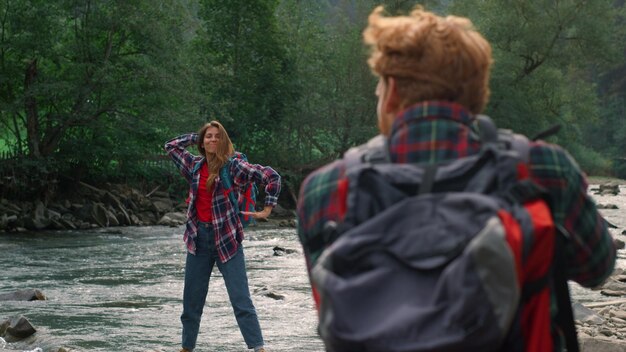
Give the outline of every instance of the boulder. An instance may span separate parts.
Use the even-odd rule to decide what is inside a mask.
[[[580,348],[581,352],[626,352],[626,343],[612,338],[604,337],[583,337],[579,339]]]
[[[106,214],[107,218],[108,226],[118,226],[120,225],[120,221],[117,218],[114,212],[110,209],[106,209]]]
[[[14,292],[8,293],[0,294],[0,301],[27,301],[42,300],[46,300],[45,296],[40,290],[36,289],[29,289],[25,290],[19,290]]]
[[[119,225],[131,225],[130,217],[125,207],[120,199],[116,196],[110,192],[106,192],[103,198],[103,202],[109,205],[113,208],[111,211]]]
[[[168,198],[157,198],[152,201],[153,207],[153,208],[157,213],[161,214],[169,212],[173,210],[173,205],[172,201]]]
[[[114,195],[110,192],[106,191],[103,196],[102,198],[102,202],[106,204],[114,206],[114,208],[120,208],[122,207],[120,199]]]
[[[103,203],[102,203],[97,202],[92,204],[90,213],[92,222],[95,223],[101,227],[106,227],[109,225],[109,221],[106,208]]]
[[[294,211],[290,210],[284,208],[278,204],[273,208],[271,215],[273,217],[295,217],[295,215]]]
[[[35,205],[34,209],[25,219],[25,227],[32,230],[40,230],[44,229],[49,226],[51,222],[47,214],[47,210],[42,202],[38,201]]]
[[[18,215],[22,213],[23,209],[19,206],[5,199],[1,199],[3,200],[0,203],[0,212],[5,213],[11,215]]]
[[[119,210],[114,213],[114,214],[117,219],[119,222],[120,226],[127,226],[132,225],[132,223],[129,214],[124,210]]]
[[[573,302],[572,306],[575,320],[580,322],[589,324],[594,325],[600,325],[605,323],[605,319],[600,316],[597,312],[592,309],[588,308],[577,302]]]
[[[296,223],[295,219],[289,219],[287,220],[282,220],[279,222],[279,226],[282,227],[289,227],[293,228],[297,227],[297,223]]]
[[[130,199],[134,202],[136,207],[137,207],[137,210],[144,209],[148,209],[152,206],[152,202],[146,197],[137,190],[135,189],[131,189],[130,194]]]
[[[280,294],[274,291],[267,287],[262,287],[254,290],[254,294],[259,294],[269,298],[271,298],[275,300],[283,300],[285,299],[285,295]]]
[[[125,203],[126,205],[127,203],[127,207],[130,208],[131,211],[138,211],[139,209],[139,208],[132,199],[128,198]]]
[[[154,224],[158,221],[154,213],[150,211],[142,211],[137,214],[137,216],[142,224],[143,225],[147,225]]]
[[[597,193],[595,194],[604,195],[615,195],[619,194],[619,184],[608,183],[607,184],[603,184],[599,185],[599,189]]]
[[[293,249],[289,249],[277,246],[276,245],[273,249],[274,254],[272,255],[277,256],[283,256],[287,254],[297,253],[297,251]]]
[[[626,320],[626,311],[622,310],[617,310],[615,311],[611,311],[611,315],[620,319],[625,320]]]
[[[17,215],[12,215],[2,214],[0,217],[0,230],[6,229],[12,227],[16,223],[18,219]]]
[[[168,212],[158,221],[158,225],[169,226],[174,227],[182,225],[186,222],[187,218],[185,213],[183,212]]]
[[[71,229],[73,230],[78,228],[78,225],[75,223],[76,219],[70,214],[63,214],[60,220],[58,221],[67,229]]]
[[[11,317],[0,324],[0,336],[5,338],[6,342],[14,342],[28,337],[34,334],[36,330],[28,320],[26,317],[20,315]]]
[[[143,224],[143,223],[135,214],[131,214],[130,216],[131,222],[133,225],[142,226]]]

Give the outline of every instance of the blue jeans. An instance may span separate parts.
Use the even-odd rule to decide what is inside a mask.
[[[183,296],[183,312],[181,316],[181,321],[183,326],[182,337],[182,347],[193,350],[196,344],[202,312],[205,304],[211,272],[216,262],[223,276],[228,295],[240,330],[249,349],[259,347],[264,344],[262,335],[255,308],[251,300],[245,266],[245,259],[242,245],[239,246],[237,254],[231,259],[225,263],[220,262],[215,244],[214,231],[211,224],[200,223],[196,243],[196,255],[187,254],[185,273],[185,280]]]

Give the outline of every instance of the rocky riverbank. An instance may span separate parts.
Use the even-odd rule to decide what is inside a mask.
[[[604,285],[597,288],[603,295],[616,297],[615,299],[602,302],[592,302],[582,304],[573,300],[573,306],[578,336],[583,352],[599,351],[606,352],[626,352],[626,276],[623,269],[617,269]]]
[[[184,223],[186,206],[184,199],[178,199],[174,196],[157,188],[145,194],[136,189],[125,185],[109,184],[99,188],[84,183],[80,183],[75,191],[51,202],[35,201],[13,201],[5,199],[0,199],[0,231],[13,232],[48,230],[70,230],[120,226],[142,226],[153,225],[178,226]],[[273,218],[294,218],[294,212],[283,208],[279,205],[274,209]],[[292,226],[293,222],[287,221],[287,225]]]
[[[1,228],[8,232],[31,230],[96,228],[110,226],[135,226],[159,224],[170,226],[178,226],[184,220],[166,220],[184,214],[185,202],[157,189],[146,193],[124,186],[114,185],[98,188],[82,184],[80,189],[65,199],[45,204],[41,202],[11,202],[7,200],[0,200],[0,218],[8,219]],[[606,283],[593,291],[595,299],[576,300],[576,295],[573,303],[578,333],[582,352],[602,352],[621,351],[626,352],[626,272],[622,269],[624,265],[618,263],[618,267]],[[626,230],[626,221],[622,221],[624,209],[626,209],[626,185],[610,184],[595,185],[591,191],[608,220],[617,225],[611,231],[622,249],[623,237]],[[17,300],[45,299],[46,293],[36,291],[0,292],[0,301]],[[273,215],[288,216],[281,222],[273,222],[261,226],[293,226],[293,212],[279,209]],[[10,317],[0,316],[0,325],[28,327],[21,317]],[[288,253],[288,249],[274,248],[275,256]],[[0,338],[4,336],[7,341],[9,337],[0,328]],[[620,257],[619,262],[623,262],[623,250],[619,250]],[[60,348],[44,352],[65,351]],[[64,218],[69,224],[59,221]],[[0,350],[2,350],[2,339],[0,339]]]

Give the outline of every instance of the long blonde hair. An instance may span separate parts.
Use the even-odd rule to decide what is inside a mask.
[[[198,149],[201,154],[206,157],[209,172],[209,176],[207,180],[207,189],[210,189],[216,178],[220,170],[234,153],[234,148],[226,130],[225,129],[222,124],[214,120],[207,123],[198,131],[199,138],[197,144]],[[204,147],[204,138],[207,131],[210,127],[214,127],[218,129],[220,136],[215,153],[207,153]]]

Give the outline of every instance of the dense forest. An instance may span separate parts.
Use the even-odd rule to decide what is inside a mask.
[[[162,144],[171,137],[198,129],[205,122],[216,118],[225,125],[238,150],[245,152],[252,161],[276,167],[293,190],[307,173],[376,134],[374,88],[377,81],[367,66],[362,34],[370,10],[382,3],[390,14],[407,13],[417,2],[398,0],[129,0],[0,0],[0,197],[31,197],[58,192],[74,181],[91,183],[120,182],[141,185],[164,183],[172,188],[181,187],[175,169],[163,156]],[[564,128],[549,140],[568,148],[588,174],[626,177],[626,0],[519,0],[511,1],[445,0],[420,2],[430,11],[469,17],[493,45],[495,62],[492,77],[492,97],[486,112],[501,126],[532,135],[557,123]]]

